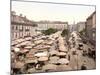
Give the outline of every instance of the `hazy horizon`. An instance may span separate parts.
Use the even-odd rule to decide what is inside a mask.
[[[95,10],[95,6],[85,6],[73,5],[69,5],[65,4],[67,5],[54,4],[40,3],[28,2],[12,1],[12,8],[11,10],[16,12],[16,14],[23,14],[25,16],[29,19],[35,21],[47,20],[48,21],[59,21],[68,22],[69,24],[73,24],[74,20],[75,22],[76,23],[82,21],[86,21],[86,18],[90,16]]]

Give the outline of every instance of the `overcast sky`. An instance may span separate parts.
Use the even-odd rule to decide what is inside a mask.
[[[40,3],[28,2],[12,1],[12,11],[13,11],[17,12],[15,13],[19,15],[21,13],[27,17],[28,19],[36,21],[44,20],[57,21],[66,21],[70,24],[71,24],[75,21],[76,23],[80,21],[85,21],[88,16],[92,14],[95,10],[95,7],[93,6],[87,6],[73,5],[69,5],[65,4],[67,5],[56,4],[52,4]]]

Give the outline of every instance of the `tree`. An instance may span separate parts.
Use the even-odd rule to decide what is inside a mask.
[[[64,29],[61,34],[62,37],[65,37],[66,42],[68,43],[69,35],[69,30],[68,29]]]
[[[52,34],[53,33],[57,32],[57,29],[50,28],[46,30],[43,30],[42,32],[43,34],[48,35]]]
[[[64,29],[61,34],[63,37],[67,35],[67,37],[69,32],[68,29]]]

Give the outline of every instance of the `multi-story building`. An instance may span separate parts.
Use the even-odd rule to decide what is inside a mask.
[[[22,14],[18,15],[16,15],[16,12],[12,11],[11,14],[11,34],[12,40],[19,39],[17,38],[22,38],[26,37],[31,36],[33,35],[35,31],[34,32],[34,28],[36,25],[34,22],[26,18],[26,16],[22,17],[24,16]]]
[[[50,28],[54,28],[60,30],[67,29],[68,23],[68,22],[55,21],[50,22],[52,21],[38,21],[40,22],[36,22],[38,26],[37,30],[46,30]]]
[[[91,43],[95,45],[96,43],[96,11],[94,12],[87,18],[86,25],[86,34],[89,39]]]
[[[83,30],[84,29],[85,29],[86,22],[78,22],[77,25],[77,31],[79,32]]]

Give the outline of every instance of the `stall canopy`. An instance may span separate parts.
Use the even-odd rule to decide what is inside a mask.
[[[69,63],[68,59],[64,58],[61,59],[60,60],[59,58],[58,63],[63,64],[68,64]]]
[[[48,53],[50,53],[50,55],[55,55],[53,54],[57,55],[58,53],[58,51],[56,50],[52,50]]]
[[[44,56],[42,57],[47,56],[48,56],[48,52],[46,51],[42,51],[44,52],[38,52],[33,55],[35,56],[40,57]]]
[[[59,48],[60,51],[67,52],[69,50],[67,49],[66,49],[64,45],[60,45]]]
[[[28,59],[24,62],[27,63],[37,63],[38,62],[37,59],[31,60],[32,59]]]
[[[53,64],[57,64],[58,63],[59,57],[55,56],[51,57],[50,56],[50,60],[49,63]]]
[[[68,55],[64,52],[58,52],[57,55],[60,56],[65,56]]]
[[[48,57],[41,57],[37,60],[40,61],[47,61],[48,59]]]
[[[20,48],[16,48],[18,47],[14,48],[15,53],[16,52],[19,52],[20,50]]]

